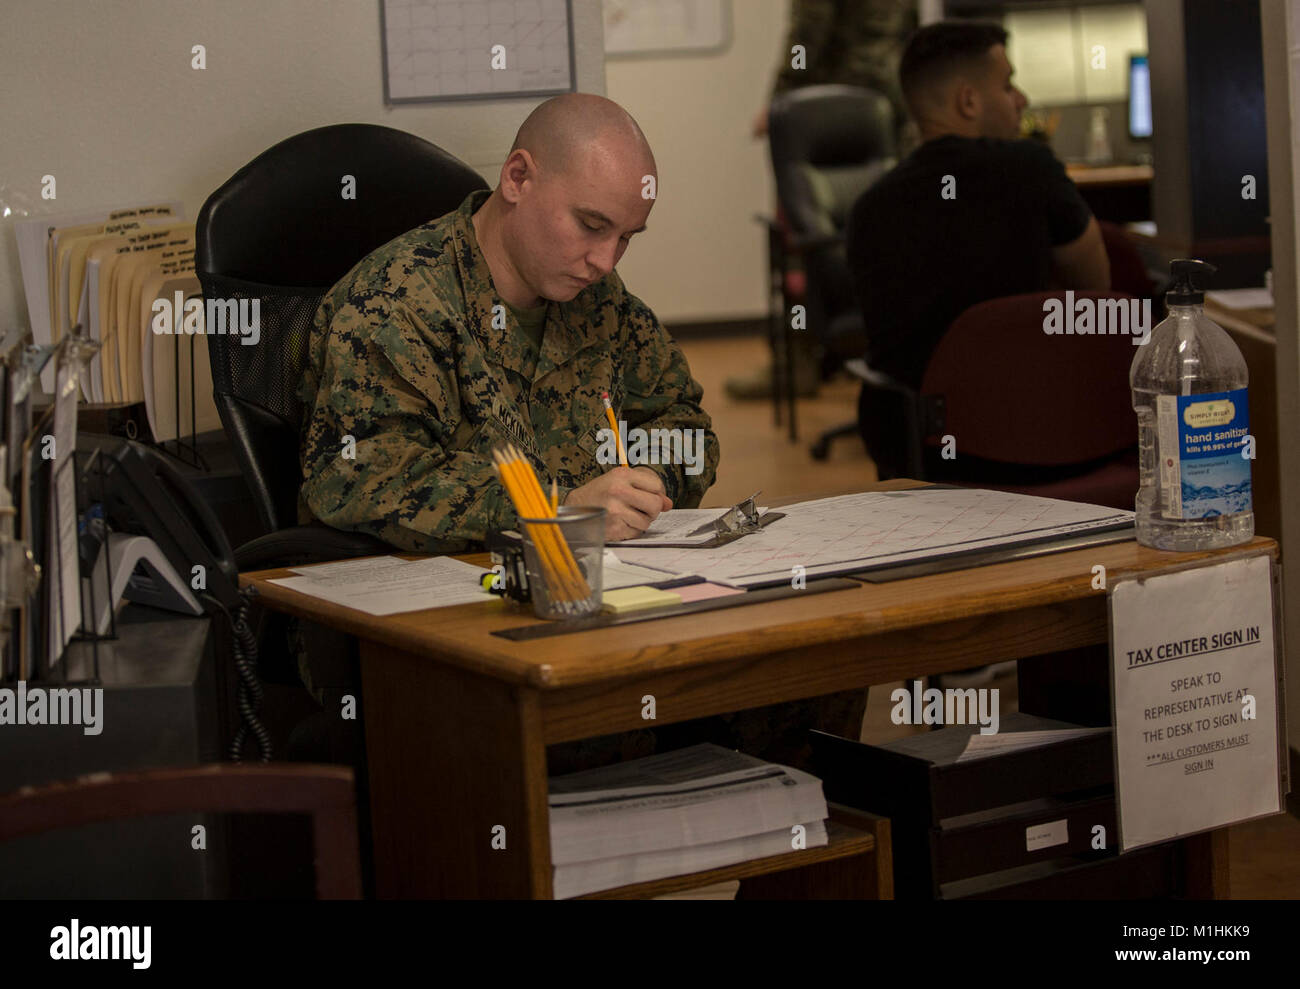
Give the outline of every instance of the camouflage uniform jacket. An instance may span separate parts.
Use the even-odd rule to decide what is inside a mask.
[[[587,287],[568,303],[549,302],[539,355],[497,295],[470,219],[490,194],[481,190],[471,193],[457,210],[399,237],[364,258],[325,297],[317,313],[299,396],[304,403],[299,520],[318,519],[336,528],[366,532],[409,551],[443,553],[478,549],[488,531],[513,528],[517,513],[492,468],[492,449],[512,442],[531,461],[544,488],[555,478],[565,494],[610,469],[597,461],[598,430],[608,427],[600,394],[608,390],[616,413],[632,428],[703,430],[702,471],[692,477],[682,465],[652,465],[675,507],[696,507],[715,478],[719,452],[709,417],[700,406],[702,392],[680,350],[646,305],[626,290],[616,272]]]

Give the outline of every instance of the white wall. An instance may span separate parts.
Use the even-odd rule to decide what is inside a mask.
[[[539,100],[384,106],[378,0],[5,0],[0,56],[0,206],[25,203],[32,215],[179,197],[193,220],[207,195],[246,162],[284,137],[333,122],[366,122],[392,126],[424,137],[477,168],[492,185],[518,126]],[[603,34],[599,0],[573,0],[578,90],[604,93]],[[0,220],[0,338],[15,321],[26,326],[26,311],[13,232]],[[41,176],[56,176],[57,200],[40,199]],[[206,70],[191,69],[191,47],[206,45]]]
[[[1261,4],[1268,150],[1273,277],[1276,308],[1278,424],[1280,489],[1282,516],[1282,545],[1288,726],[1290,748],[1300,753],[1300,565],[1300,435],[1293,425],[1300,420],[1300,258],[1297,251],[1296,203],[1300,201],[1300,67],[1300,0]]]
[[[626,284],[665,320],[683,321],[753,317],[766,312],[765,282],[766,238],[752,216],[773,210],[774,192],[765,140],[750,138],[753,117],[769,98],[785,39],[789,0],[732,0],[733,44],[722,54],[608,59],[606,66],[607,95],[624,106],[636,118],[652,145],[659,169],[658,197],[644,233],[635,238],[618,268]]]

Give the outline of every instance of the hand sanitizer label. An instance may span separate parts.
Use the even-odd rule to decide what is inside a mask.
[[[1157,436],[1162,497],[1161,514],[1168,519],[1188,520],[1235,514],[1252,510],[1250,462],[1243,454],[1243,446],[1249,431],[1247,390],[1243,388],[1226,392],[1157,397]]]

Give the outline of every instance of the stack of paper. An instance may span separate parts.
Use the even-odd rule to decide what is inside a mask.
[[[192,314],[204,305],[194,268],[194,225],[183,221],[183,210],[177,201],[32,218],[15,224],[33,338],[38,345],[56,344],[80,324],[83,334],[101,345],[81,380],[81,395],[86,401],[100,403],[145,403],[155,440],[173,439],[178,434],[175,411],[179,378],[183,433],[189,430],[191,360],[193,367],[196,431],[221,428],[212,397],[204,324],[200,318],[183,321],[188,304]],[[46,391],[54,390],[49,371],[41,380]]]
[[[708,744],[550,779],[550,827],[555,899],[561,899],[619,886],[695,872],[827,844],[827,809],[820,780],[798,770],[777,765]]]
[[[1081,727],[1065,729],[1017,731],[984,735],[977,732],[971,735],[964,750],[957,758],[958,762],[1045,746],[1058,742],[1112,731],[1110,727]]]

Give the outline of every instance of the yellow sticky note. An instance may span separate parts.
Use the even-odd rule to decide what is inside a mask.
[[[643,586],[637,586],[607,591],[602,594],[602,610],[608,613],[621,614],[641,610],[682,604],[682,597],[674,592]]]

